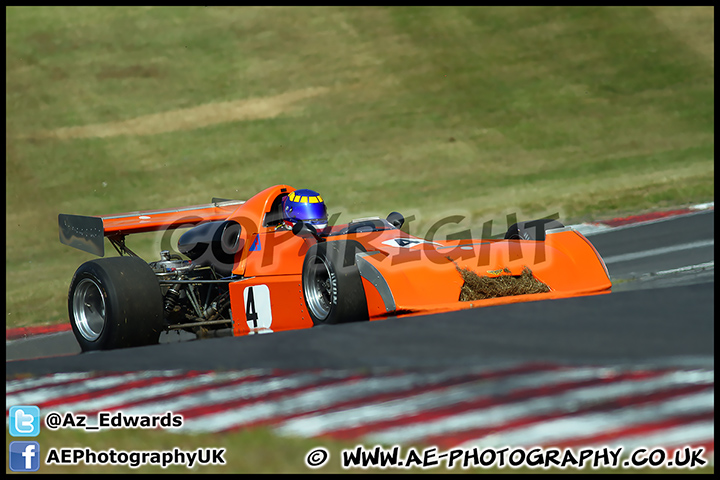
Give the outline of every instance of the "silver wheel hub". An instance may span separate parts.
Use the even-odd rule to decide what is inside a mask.
[[[105,301],[101,290],[99,286],[94,280],[86,278],[80,281],[75,289],[73,296],[73,314],[75,323],[79,332],[83,338],[89,341],[94,341],[98,339],[104,328],[106,321],[106,316]]]
[[[317,256],[312,259],[312,267],[309,269],[307,278],[304,287],[304,291],[308,308],[314,316],[323,321],[329,315],[333,297],[334,276],[330,267],[326,259]]]

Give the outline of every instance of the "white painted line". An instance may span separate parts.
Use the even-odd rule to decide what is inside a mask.
[[[507,394],[514,390],[544,386],[550,387],[560,383],[581,381],[594,378],[603,378],[607,373],[608,369],[592,368],[584,368],[565,371],[537,372],[490,381],[485,379],[480,379],[469,383],[396,399],[377,402],[330,412],[296,417],[279,425],[276,432],[282,435],[308,437],[318,436],[334,431],[343,430],[411,415],[425,411],[486,397],[495,397]]]
[[[708,268],[713,267],[714,269],[714,260],[709,262],[694,265],[656,272],[655,275],[662,275],[682,272],[695,270],[699,270]]]
[[[59,412],[71,411],[76,412],[87,412],[98,411],[126,403],[137,402],[144,400],[151,400],[155,397],[177,392],[179,400],[186,397],[180,394],[182,390],[199,386],[206,386],[211,389],[213,383],[239,379],[253,375],[245,371],[202,375],[194,377],[173,379],[155,384],[132,388],[108,395],[104,395],[98,391],[98,397],[71,403],[60,404],[52,409]],[[162,413],[172,409],[173,401],[163,400],[166,408],[153,411],[144,411],[140,413]]]
[[[606,264],[617,263],[655,256],[671,253],[679,251],[710,246],[714,245],[714,239],[710,240],[705,240],[683,244],[664,247],[638,252],[636,252],[607,257],[602,258]]]
[[[714,208],[714,202],[710,202],[708,203],[700,204],[689,207],[690,208],[694,210],[703,210],[707,209]]]
[[[600,222],[593,222],[570,225],[568,226],[586,236],[589,236],[611,230],[626,228],[653,223],[670,220],[680,216],[692,214],[691,212],[682,214],[660,217],[656,219],[646,220],[614,227]],[[692,213],[703,213],[702,211],[714,208],[714,202],[711,202],[687,207],[690,209],[700,211]]]
[[[712,411],[714,406],[714,394],[712,390],[670,399],[660,402],[652,402],[648,405],[621,408],[604,412],[576,415],[571,414],[565,417],[543,421],[499,432],[465,442],[459,446],[463,448],[484,447],[502,445],[525,446],[544,445],[560,443],[576,438],[595,436],[605,432],[682,415],[699,413]]]
[[[613,227],[606,225],[598,223],[599,224],[587,223],[582,224],[570,225],[571,228],[586,236],[590,236],[594,234],[613,229]]]
[[[260,399],[264,396],[285,390],[297,388],[311,387],[326,378],[313,372],[290,375],[283,377],[273,377],[235,385],[218,387],[211,387],[201,392],[179,396],[173,400],[166,400],[139,405],[131,408],[122,408],[123,413],[130,415],[160,413],[170,410],[176,413],[180,413],[184,410],[202,406],[209,406],[242,399],[250,401]],[[351,374],[347,373],[337,379],[342,380]]]
[[[90,372],[80,372],[78,373],[60,373],[37,378],[23,379],[8,381],[6,383],[6,393],[7,394],[39,387],[64,383],[69,381],[86,379],[92,376]]]
[[[21,392],[10,395],[6,395],[6,409],[13,405],[36,405],[53,399],[115,387],[131,381],[159,376],[158,372],[135,372],[130,374],[102,377],[97,377],[63,386],[40,388],[25,392]]]
[[[640,395],[661,389],[690,384],[704,383],[710,385],[714,383],[714,371],[679,371],[648,380],[621,382],[577,389],[549,397],[533,398],[529,400],[503,405],[469,411],[422,423],[390,428],[376,432],[365,437],[365,441],[391,444],[417,442],[428,436],[442,435],[450,432],[498,426],[520,418],[551,413],[569,414],[585,406],[630,395]]]
[[[273,417],[302,414],[343,402],[383,393],[400,393],[404,390],[418,387],[426,383],[436,383],[456,376],[460,373],[451,370],[435,374],[426,374],[412,373],[377,378],[373,377],[349,380],[341,383],[318,387],[310,391],[285,396],[273,401],[258,402],[243,406],[185,420],[181,431],[208,432],[220,431],[250,423],[267,420]]]
[[[602,442],[603,446],[609,444],[613,448],[622,446],[624,453],[629,454],[635,449],[640,447],[651,448],[658,445],[665,447],[690,446],[705,443],[714,442],[714,422],[710,421],[704,422],[697,422],[682,426],[662,430],[657,432],[618,439],[611,442]],[[702,455],[706,460],[709,456],[707,451]]]
[[[633,223],[626,224],[613,227],[606,225],[608,229],[596,229],[588,233],[588,235],[602,234],[607,232],[645,226],[652,224],[675,220],[679,218],[712,213],[705,209],[698,209],[695,211],[676,215],[672,215],[649,220],[640,221]]]

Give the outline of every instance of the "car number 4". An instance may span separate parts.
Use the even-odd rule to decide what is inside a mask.
[[[251,333],[268,333],[272,332],[271,328],[272,322],[272,315],[269,288],[265,285],[256,285],[247,287],[243,290],[246,320]]]

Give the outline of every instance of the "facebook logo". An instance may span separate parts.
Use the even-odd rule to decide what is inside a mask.
[[[39,470],[40,460],[40,448],[38,442],[30,441],[14,441],[10,443],[9,450],[9,466],[11,471],[18,472],[30,472]]]
[[[36,406],[12,406],[9,411],[9,431],[11,436],[18,437],[33,437],[38,435],[40,430],[40,409]]]

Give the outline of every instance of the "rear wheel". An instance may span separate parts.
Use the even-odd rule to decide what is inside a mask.
[[[327,242],[317,243],[308,250],[304,261],[302,278],[303,292],[308,311],[315,325],[335,324],[368,320],[367,302],[361,278],[355,262],[355,253],[366,251],[359,242],[351,240],[338,240]]]
[[[83,351],[103,350],[153,344],[157,343],[164,326],[162,296],[158,281],[149,266],[142,260],[136,257],[115,257],[86,262],[78,268],[71,282],[68,297],[68,309],[73,332]]]

